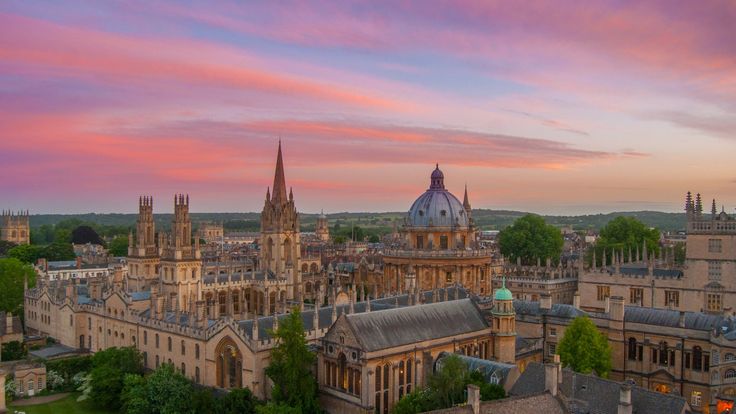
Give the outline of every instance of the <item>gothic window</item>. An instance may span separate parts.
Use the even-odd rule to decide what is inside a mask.
[[[185,376],[186,376],[186,366],[184,362],[182,362],[181,365],[181,374]]]
[[[199,344],[195,344],[195,359],[199,359],[200,355],[200,349]]]
[[[662,365],[668,365],[668,345],[666,341],[661,341],[659,347],[659,364]]]
[[[632,337],[631,336],[628,340],[628,359],[630,360],[634,360],[636,359],[637,351],[637,342],[636,338]]]
[[[665,307],[670,307],[675,308],[679,307],[679,291],[674,291],[666,290],[665,293]]]
[[[195,381],[196,383],[200,383],[200,371],[199,367],[195,367]]]
[[[702,366],[703,358],[702,348],[696,345],[693,349],[692,357],[693,355],[692,368],[694,370],[700,371],[702,370]]]
[[[721,279],[722,265],[722,261],[708,261],[708,276],[709,280],[714,281],[720,281]]]
[[[630,304],[637,305],[642,305],[643,293],[643,288],[630,288]]]
[[[724,379],[732,379],[736,378],[736,370],[732,369],[729,369],[725,371],[724,375]]]
[[[722,249],[722,243],[721,239],[709,239],[708,242],[708,251],[712,253],[721,253]]]
[[[181,354],[182,356],[186,354],[185,341],[183,340],[181,340]]]
[[[603,301],[607,298],[610,297],[610,287],[608,286],[598,286],[597,289],[597,300],[599,301]]]
[[[144,336],[143,340],[144,338],[143,344],[146,345],[147,345],[147,331],[144,330]]]

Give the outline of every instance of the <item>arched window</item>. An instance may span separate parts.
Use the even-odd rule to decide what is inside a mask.
[[[156,348],[159,348],[159,335],[157,332],[155,335],[155,344]],[[158,364],[157,365],[158,367]]]
[[[157,369],[160,365],[160,360],[159,355],[156,355],[155,365]]]
[[[195,344],[195,359],[199,359],[200,355],[200,349],[199,344]]]
[[[666,341],[662,341],[661,343],[660,341],[659,352],[659,364],[662,365],[668,365],[668,346]]]
[[[181,374],[185,376],[186,376],[186,366],[184,362],[182,362],[181,365]]]
[[[448,237],[445,235],[441,235],[440,238],[440,249],[446,250],[447,248],[448,250]]]
[[[172,338],[169,336],[167,339],[167,348],[170,353],[172,350]]]
[[[693,370],[701,371],[702,369],[702,348],[696,345],[693,349],[693,360],[692,362]]]
[[[724,375],[724,379],[732,379],[736,378],[736,370],[732,369],[729,369],[725,371]]]
[[[403,360],[399,362],[398,368],[399,380],[398,378],[399,384],[399,394],[398,398],[400,399],[402,398],[404,394],[405,376],[406,371],[405,370],[405,364]]]
[[[732,353],[726,353],[724,357],[725,361],[732,361],[736,360],[736,355],[735,355]]]
[[[413,379],[412,376],[413,365],[413,361],[414,360],[410,359],[407,361],[406,368],[406,394],[409,394],[412,390]]]
[[[144,334],[143,343],[145,345],[147,345],[147,331],[144,330]]]
[[[636,358],[637,344],[636,338],[632,337],[631,336],[628,340],[628,359],[631,360],[635,360]]]
[[[196,383],[200,383],[200,371],[199,367],[195,367],[195,381]]]
[[[338,358],[338,385],[341,390],[346,391],[348,388],[348,376],[346,370],[346,357],[344,353],[341,353]]]

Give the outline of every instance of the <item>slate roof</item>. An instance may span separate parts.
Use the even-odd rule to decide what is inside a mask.
[[[468,370],[469,372],[478,371],[482,373],[486,381],[492,383],[497,383],[503,386],[509,378],[509,373],[516,368],[516,364],[509,364],[477,358],[460,354],[454,354],[446,352],[441,352],[439,355],[434,367],[435,372],[441,369],[444,359],[452,355],[456,355],[467,364]],[[513,376],[518,376],[518,371],[517,373]],[[496,380],[493,380],[494,376]],[[517,378],[512,378],[513,380]]]
[[[151,292],[149,291],[141,291],[139,292],[131,292],[130,295],[133,301],[137,301],[148,300],[150,299]]]
[[[514,300],[513,304],[516,315],[543,315],[567,318],[574,318],[583,315],[587,315],[587,312],[574,307],[573,305],[565,304],[553,304],[550,309],[541,309],[540,303],[536,301]]]
[[[360,343],[366,351],[372,351],[390,348],[427,340],[442,338],[478,331],[488,328],[488,324],[480,311],[470,299],[463,299],[455,301],[442,302],[374,312],[347,315],[347,320]]]
[[[593,376],[576,373],[568,369],[563,369],[563,380],[559,390],[567,399],[571,413],[617,414],[620,395],[621,383]],[[677,395],[660,393],[637,386],[632,386],[632,403],[633,413],[661,414],[674,414],[682,412],[687,406],[685,399]],[[542,364],[534,362],[529,364],[509,392],[513,396],[520,396],[536,394],[543,392],[545,387],[544,368]]]
[[[29,351],[29,354],[35,357],[45,359],[53,358],[65,355],[71,354],[75,354],[79,351],[77,349],[60,344],[56,344],[41,349]]]
[[[627,322],[672,327],[679,327],[680,315],[680,311],[665,309],[652,308],[635,306],[626,306],[624,320]],[[725,317],[717,315],[711,315],[702,313],[690,312],[684,312],[684,325],[686,329],[709,331],[721,325]]]

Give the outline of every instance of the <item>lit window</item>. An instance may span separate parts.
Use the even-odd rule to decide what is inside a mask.
[[[691,406],[694,407],[699,407],[701,406],[702,398],[702,393],[699,391],[692,391],[691,396]]]

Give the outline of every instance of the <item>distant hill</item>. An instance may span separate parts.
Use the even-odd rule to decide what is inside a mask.
[[[685,213],[668,213],[652,211],[635,211],[573,216],[543,216],[548,223],[558,226],[572,226],[574,230],[600,229],[609,221],[618,216],[630,216],[635,217],[647,225],[665,231],[674,231],[683,230],[686,226]],[[133,228],[137,214],[103,214],[89,213],[64,215],[60,214],[49,214],[31,215],[30,222],[32,229],[44,225],[53,225],[63,220],[74,218],[104,226],[124,226]],[[406,212],[385,212],[379,213],[363,212],[327,214],[331,228],[335,225],[344,226],[379,227],[389,232],[394,222],[400,225]],[[248,213],[191,213],[190,215],[195,224],[205,221],[222,222],[228,231],[258,231],[260,227],[260,213],[250,212]],[[473,209],[473,216],[477,225],[484,229],[502,229],[514,222],[512,221],[528,213],[517,211],[481,209]],[[318,215],[301,213],[300,217],[303,232],[313,230]],[[154,214],[157,228],[169,229],[173,214]]]

